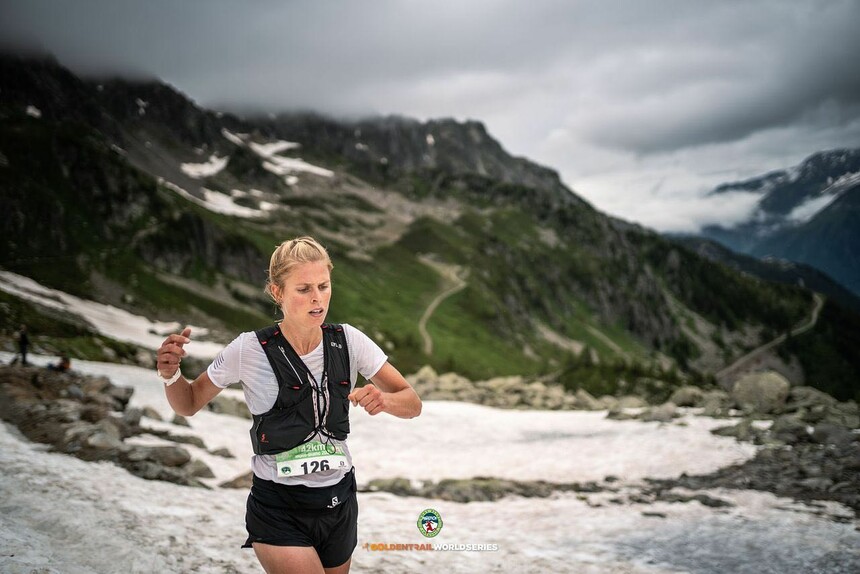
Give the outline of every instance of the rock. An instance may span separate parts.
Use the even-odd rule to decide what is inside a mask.
[[[139,349],[135,355],[135,362],[141,367],[147,369],[154,369],[156,365],[155,360],[153,353]]]
[[[438,377],[436,384],[438,390],[451,392],[455,394],[459,392],[470,388],[472,384],[470,380],[454,373],[446,373]],[[510,389],[512,385],[508,384],[508,379],[495,379],[494,381],[499,383],[499,391],[503,392]]]
[[[425,365],[414,374],[406,377],[410,384],[417,389],[420,389],[429,385],[434,385],[438,378],[438,375],[434,369],[429,365]]]
[[[180,447],[170,446],[148,446],[136,445],[131,447],[125,455],[128,460],[133,462],[140,461],[150,461],[166,467],[180,467],[188,463],[191,459],[190,454],[184,449]]]
[[[126,410],[123,415],[122,419],[124,423],[133,427],[139,426],[141,418],[143,415],[143,410],[138,408],[132,408]]]
[[[668,401],[679,407],[696,407],[700,406],[704,397],[704,393],[702,389],[694,386],[686,385],[675,390]]]
[[[831,479],[824,477],[812,477],[799,481],[798,485],[804,488],[816,491],[827,491],[833,486],[833,482]]]
[[[602,395],[597,401],[600,406],[598,410],[608,410],[613,408],[618,405],[618,399],[612,396],[608,395]]]
[[[391,493],[400,496],[415,496],[417,492],[408,479],[397,477],[389,479],[375,479],[370,481],[367,486],[367,490],[372,492],[377,491],[382,491]]]
[[[735,425],[721,427],[711,430],[711,433],[718,436],[735,437],[738,441],[749,442],[757,441],[760,435],[760,431],[753,426],[752,420],[747,418]]]
[[[648,422],[670,422],[677,416],[677,409],[675,403],[668,402],[658,406],[651,407],[642,413],[639,418],[643,421]]]
[[[252,486],[253,476],[253,472],[250,471],[218,485],[223,488],[235,488],[248,489]]]
[[[194,459],[183,467],[183,469],[189,476],[197,478],[215,478],[215,476],[211,469],[204,463],[198,459]]]
[[[185,417],[181,416],[182,415],[175,414],[172,420],[172,424],[179,426],[181,426],[190,427],[191,425],[190,424]]]
[[[189,486],[204,486],[184,468],[191,458],[186,451],[178,447],[150,447],[125,444],[122,439],[140,433],[139,420],[143,413],[140,409],[125,409],[134,389],[114,387],[106,377],[90,377],[76,373],[58,373],[41,368],[23,367],[18,369],[0,368],[0,416],[17,426],[28,439],[52,445],[57,451],[67,453],[87,461],[111,461],[144,478],[166,480]],[[189,468],[195,472],[205,472],[196,466]]]
[[[617,408],[624,409],[646,408],[649,404],[642,398],[638,396],[634,395],[625,395],[620,397],[617,404]]]
[[[132,396],[134,391],[134,389],[130,387],[120,387],[111,385],[107,391],[107,395],[113,399],[118,406],[116,410],[124,410]]]
[[[671,492],[663,492],[657,496],[657,500],[673,503],[683,503],[696,501],[706,506],[715,508],[726,507],[732,507],[736,505],[728,501],[710,496],[700,493],[689,495]]]
[[[244,400],[239,400],[235,398],[223,395],[217,395],[214,399],[207,404],[207,409],[216,413],[229,415],[252,420],[252,416]]]
[[[765,414],[781,412],[788,396],[790,384],[781,374],[771,371],[767,372],[748,374],[736,382],[732,390],[732,397],[742,410],[748,412]]]
[[[770,433],[773,438],[787,444],[794,444],[798,442],[809,440],[809,434],[807,430],[807,424],[797,417],[790,415],[784,415],[777,418],[770,429]]]
[[[640,416],[637,414],[625,412],[623,408],[622,409],[619,403],[618,405],[608,411],[606,418],[614,420],[632,420],[636,419]]]
[[[576,391],[575,396],[578,407],[587,410],[601,410],[601,405],[592,395],[585,390],[580,388]]]
[[[110,380],[104,376],[99,376],[95,377],[84,377],[80,385],[83,391],[87,395],[95,395],[103,393],[112,386]]]
[[[75,384],[71,384],[66,390],[67,392],[67,396],[75,400],[81,401],[84,399],[85,395],[82,389]]]
[[[231,459],[235,457],[230,450],[225,447],[220,448],[209,451],[211,455],[225,458],[229,458]]]
[[[700,403],[703,410],[703,415],[713,417],[723,417],[728,416],[731,404],[731,397],[727,392],[720,390],[713,390],[704,393]]]
[[[108,450],[114,450],[118,452],[125,446],[119,438],[109,433],[102,431],[97,431],[87,437],[84,441],[84,446],[93,449],[101,451]]]
[[[835,399],[826,393],[812,387],[804,386],[799,386],[790,389],[787,403],[784,408],[788,412],[793,412],[803,408],[811,408],[817,406],[830,406],[836,403]]]
[[[145,406],[142,410],[142,415],[148,418],[159,421],[163,421],[163,418],[157,410],[149,406]]]
[[[855,435],[847,428],[830,423],[824,422],[815,426],[811,435],[813,441],[820,444],[832,444],[842,446],[847,446],[855,440]]]
[[[170,433],[162,437],[173,442],[184,444],[190,444],[197,447],[205,450],[206,448],[204,441],[200,437],[192,435],[178,435]]]

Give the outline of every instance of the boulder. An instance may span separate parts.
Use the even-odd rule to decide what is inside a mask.
[[[831,444],[844,447],[850,445],[856,438],[860,438],[860,435],[856,435],[849,429],[845,427],[826,422],[822,422],[815,426],[811,435],[811,439],[815,442],[821,444]]]
[[[781,374],[771,371],[767,372],[748,374],[737,381],[732,390],[732,397],[738,406],[746,412],[765,414],[781,412],[784,406],[789,393],[790,384]]]
[[[680,407],[696,407],[701,406],[704,396],[704,392],[701,388],[688,385],[685,385],[675,390],[668,401]]]
[[[249,489],[252,485],[253,477],[253,472],[249,471],[230,480],[219,484],[220,487],[225,488]]]
[[[181,415],[175,414],[171,422],[175,425],[180,426],[190,427],[191,426],[187,419]]]
[[[712,430],[711,433],[718,436],[722,436],[733,437],[739,441],[748,442],[758,442],[762,432],[755,428],[752,423],[752,419],[746,418],[735,425],[731,425],[717,428]]]
[[[701,403],[703,410],[702,414],[705,416],[716,417],[723,417],[728,416],[731,405],[731,398],[729,394],[722,390],[713,390],[704,393]]]
[[[805,441],[809,439],[809,435],[806,422],[795,416],[789,415],[783,415],[775,419],[770,429],[770,433],[773,438],[787,444],[792,444]]]
[[[624,395],[618,399],[617,408],[622,409],[627,409],[644,408],[648,406],[648,403],[642,398],[638,396],[634,395]]]
[[[219,394],[211,401],[207,405],[207,409],[212,412],[234,416],[250,420],[253,418],[244,400],[240,400],[229,396]]]
[[[602,407],[598,400],[585,390],[580,388],[576,391],[575,396],[578,407],[585,410],[601,410]]]
[[[197,478],[215,478],[215,476],[211,469],[203,462],[197,459],[194,459],[183,467],[183,469],[189,476]]]
[[[225,447],[220,448],[209,451],[213,456],[218,456],[224,458],[235,458],[231,451]]]
[[[157,410],[149,406],[145,406],[142,410],[142,415],[148,418],[159,421],[163,421],[163,418]]]
[[[670,401],[661,405],[651,407],[643,412],[639,417],[642,421],[649,422],[670,422],[678,415],[676,405]]]

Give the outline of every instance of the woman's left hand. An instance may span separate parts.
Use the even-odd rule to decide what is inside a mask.
[[[385,393],[381,392],[373,383],[369,383],[362,387],[355,389],[348,395],[348,399],[352,402],[353,406],[361,406],[371,415],[375,415],[383,411],[385,407]]]

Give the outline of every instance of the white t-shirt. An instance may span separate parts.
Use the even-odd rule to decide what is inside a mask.
[[[208,376],[217,387],[224,388],[235,382],[241,382],[248,408],[252,414],[261,414],[271,410],[278,396],[278,382],[264,351],[254,332],[244,332],[225,347],[207,368]],[[252,469],[255,475],[263,479],[290,485],[302,485],[314,487],[324,487],[337,484],[352,467],[352,459],[345,441],[334,441],[343,447],[348,463],[346,467],[292,477],[278,477],[275,464],[275,457],[271,455],[254,455],[252,459]],[[349,353],[351,390],[355,386],[358,372],[367,379],[372,378],[386,362],[388,358],[381,348],[361,331],[347,324],[343,324]],[[300,357],[316,380],[321,381],[324,368],[324,355],[322,341],[316,348],[306,355]]]

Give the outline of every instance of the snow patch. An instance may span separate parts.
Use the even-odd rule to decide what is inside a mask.
[[[149,103],[139,98],[138,97],[135,101],[138,107],[138,112],[140,116],[141,116],[145,115],[147,106],[149,105]]]
[[[813,508],[758,491],[716,490],[705,493],[734,503],[729,509],[712,509],[698,503],[613,504],[605,500],[617,494],[558,493],[547,499],[511,497],[495,502],[458,503],[373,492],[358,492],[361,516],[352,572],[402,574],[427,570],[460,574],[475,572],[583,572],[589,574],[665,574],[695,570],[704,563],[714,572],[736,571],[739,563],[751,571],[812,571],[798,566],[835,556],[852,556],[860,541],[852,523],[835,523],[826,513],[850,516],[831,502]],[[251,550],[241,550],[247,489],[199,489],[140,479],[114,464],[86,462],[26,441],[10,426],[0,423],[0,496],[5,502],[0,518],[0,571],[80,574],[94,572],[228,572],[248,574],[262,571]],[[627,456],[637,462],[648,455],[670,461],[673,473],[691,469],[682,458],[705,459],[713,466],[726,462],[722,454],[705,449],[692,454],[684,442],[700,443],[708,432],[699,426],[681,427],[633,421],[607,421],[593,429],[598,413],[575,412],[498,411],[461,403],[427,401],[421,417],[407,421],[353,411],[350,441],[366,445],[353,448],[360,484],[371,478],[364,470],[371,462],[380,469],[376,476],[391,478],[401,475],[400,454],[415,453],[425,478],[448,479],[462,458],[449,457],[463,446],[479,442],[480,451],[471,465],[483,476],[512,475],[507,451],[511,438],[537,444],[530,428],[548,414],[560,414],[551,423],[563,422],[555,437],[543,437],[557,449],[539,449],[530,460],[531,467],[588,466],[609,457],[622,464]],[[247,471],[251,451],[247,431],[250,421],[203,411],[189,419],[191,429],[143,418],[143,425],[201,437],[209,448],[228,447],[237,459],[206,458],[204,451],[183,445],[221,477]],[[166,416],[170,412],[162,386],[150,371],[135,367],[78,361],[72,367],[85,373],[108,376],[115,384],[135,387],[130,406],[151,406]],[[414,524],[423,508],[436,508],[442,513],[446,526],[435,544],[497,544],[494,552],[374,552],[363,548],[366,543],[424,543]],[[489,416],[501,435],[486,432],[486,424],[474,439],[472,425],[481,418],[463,419],[463,415]],[[615,426],[643,430],[647,438],[639,442],[634,433],[614,433]],[[577,438],[564,437],[564,429],[579,429]],[[398,433],[377,435],[382,428],[396,428]],[[627,477],[618,473],[618,487],[625,488]],[[377,425],[386,418],[399,425]],[[643,515],[643,511],[662,514],[663,518]],[[570,449],[587,444],[586,453]]]
[[[860,184],[860,172],[851,172],[842,175],[834,181],[828,180],[828,187],[819,192],[817,196],[811,198],[799,205],[795,207],[787,217],[787,220],[793,223],[803,223],[811,219],[838,198],[846,191],[851,188]]]
[[[212,154],[207,163],[182,163],[180,167],[185,174],[195,179],[199,179],[214,176],[225,168],[229,161],[228,155],[220,159],[216,154]]]
[[[261,157],[267,158],[287,150],[300,148],[302,146],[299,143],[281,140],[266,144],[262,144],[251,142],[248,146]]]
[[[177,185],[159,178],[159,183],[175,192],[184,198],[197,204],[211,211],[227,215],[246,218],[256,218],[264,215],[266,211],[243,206],[237,204],[232,197],[220,192],[215,191],[204,188],[200,188],[204,196],[202,199],[191,194]]]
[[[834,201],[839,195],[825,195],[812,198],[797,206],[787,215],[787,220],[795,224],[804,223],[808,221]]]
[[[237,134],[231,132],[225,128],[222,128],[221,132],[224,137],[229,141],[234,144],[240,146],[244,146],[245,144],[244,140]]]
[[[48,308],[70,313],[84,318],[97,332],[114,339],[154,349],[159,347],[167,334],[180,332],[184,326],[176,322],[157,322],[112,306],[81,298],[44,286],[29,278],[7,271],[0,271],[0,290]],[[217,343],[194,341],[185,348],[190,355],[202,358],[213,358],[224,346]],[[193,335],[206,335],[208,331],[201,327],[191,326]]]
[[[324,177],[333,177],[334,173],[333,171],[310,164],[299,158],[289,158],[275,155],[269,157],[268,160],[263,162],[263,168],[280,176],[286,176],[294,172],[305,172]]]

